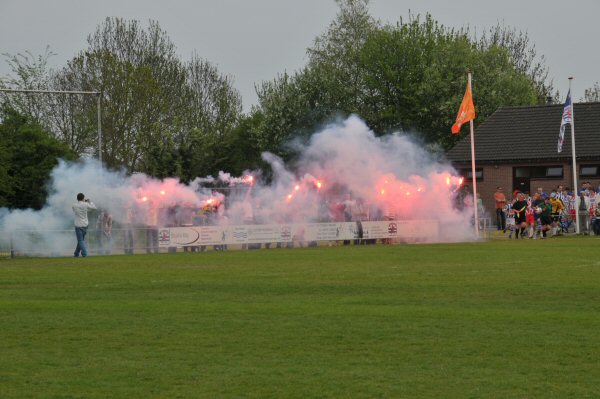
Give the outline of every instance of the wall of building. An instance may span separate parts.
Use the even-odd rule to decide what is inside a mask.
[[[502,165],[488,165],[483,167],[483,181],[478,182],[477,188],[480,193],[485,208],[490,215],[495,215],[495,207],[494,194],[498,186],[502,187],[507,199],[510,198],[512,190],[512,166]]]

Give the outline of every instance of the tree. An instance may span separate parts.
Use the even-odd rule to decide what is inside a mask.
[[[36,56],[29,52],[20,53],[13,55],[7,53],[3,53],[7,63],[14,76],[8,76],[0,79],[0,87],[21,90],[48,90],[51,84],[50,71],[48,64],[49,58],[55,54],[47,47],[44,54]],[[3,106],[10,108],[24,115],[28,115],[34,120],[43,125],[48,124],[48,97],[42,96],[38,94],[28,93],[11,93],[1,92],[0,96]]]
[[[321,82],[321,89],[328,94],[327,103],[337,105],[337,109],[344,109],[350,112],[357,112],[362,106],[361,99],[363,98],[364,82],[360,67],[360,60],[362,49],[370,34],[378,28],[378,24],[369,14],[368,5],[370,0],[335,0],[340,8],[338,13],[324,34],[316,38],[312,47],[307,50],[310,68],[319,69],[322,77]]]
[[[510,62],[514,69],[523,75],[527,76],[534,85],[540,97],[540,102],[545,102],[548,97],[558,100],[558,92],[554,90],[552,81],[548,81],[548,76],[549,72],[543,55],[538,56],[537,51],[534,44],[530,43],[530,39],[526,33],[504,25],[497,24],[482,35],[477,44],[480,49],[488,49],[494,47],[499,47],[507,50]]]
[[[9,173],[11,167],[10,163],[11,159],[11,155],[10,151],[8,147],[8,143],[1,139],[0,144],[0,207],[8,207],[10,204],[10,199],[13,197],[14,193],[12,186],[13,184],[13,180]],[[0,123],[0,132],[2,128]]]
[[[152,157],[154,147],[159,146],[181,133],[181,115],[186,100],[185,69],[176,54],[175,47],[158,23],[150,21],[147,31],[143,29],[138,21],[128,21],[118,18],[107,18],[88,39],[88,48],[81,52],[60,71],[54,79],[58,87],[73,86],[102,92],[102,131],[103,137],[102,158],[109,167],[125,167],[129,172],[152,170]],[[94,133],[95,117],[89,106],[78,110],[77,115],[79,123],[76,137],[81,138],[86,148],[76,148],[81,152],[88,152],[94,148],[91,144],[97,140]]]
[[[253,108],[253,118],[255,125],[251,133],[253,139],[261,150],[273,152],[283,155],[285,149],[281,146],[289,139],[291,134],[297,137],[300,133],[295,130],[303,126],[300,119],[308,112],[304,99],[307,97],[299,85],[300,78],[305,75],[299,74],[292,76],[285,73],[271,81],[262,83],[257,89],[260,108]]]
[[[600,86],[598,82],[596,82],[593,87],[586,89],[584,93],[584,97],[580,100],[582,101],[587,102],[600,102]]]
[[[226,166],[228,157],[221,144],[235,129],[242,113],[241,97],[233,85],[233,78],[220,75],[216,67],[195,54],[187,64],[177,56],[175,46],[157,22],[151,21],[146,29],[137,21],[129,21],[118,18],[107,18],[88,38],[88,48],[81,52],[58,71],[47,71],[46,62],[48,55],[40,58],[18,56],[10,59],[19,77],[12,83],[19,87],[41,87],[45,89],[98,91],[102,92],[102,158],[108,167],[123,168],[130,172],[141,171],[163,177],[172,173],[187,180],[214,170],[217,165]],[[98,156],[97,115],[96,98],[90,96],[70,95],[66,96],[36,96],[36,107],[26,107],[26,102],[18,103],[18,110],[35,118],[60,141],[66,144],[81,156]]]
[[[271,81],[264,82],[257,87],[258,106],[252,108],[253,120],[258,122],[251,134],[261,151],[271,151],[287,160],[294,156],[295,149],[287,145],[292,137],[297,140],[305,141],[321,125],[336,118],[361,110],[364,86],[363,76],[358,70],[358,63],[362,47],[368,36],[378,25],[368,13],[368,0],[335,0],[341,8],[325,33],[316,38],[313,46],[307,50],[309,61],[307,66],[293,74],[283,73]]]
[[[86,95],[73,94],[17,93],[1,93],[2,103],[5,107],[13,109],[38,123],[60,141],[66,144],[77,153],[83,155],[90,155],[96,153],[97,131],[96,99]],[[36,57],[27,52],[14,55],[4,54],[11,69],[15,76],[1,79],[0,83],[2,87],[14,89],[47,91],[51,90],[78,91],[83,90],[78,83],[60,76],[48,68],[48,60],[54,53],[47,48],[45,53]],[[84,118],[91,118],[92,122],[88,123]]]
[[[506,29],[491,30],[496,34],[478,39],[471,36],[468,29],[449,29],[438,23],[430,16],[412,16],[393,25],[382,26],[369,17],[366,0],[339,1],[340,11],[326,33],[318,38],[308,51],[309,61],[307,67],[292,75],[284,75],[259,87],[259,104],[253,111],[261,122],[254,134],[259,145],[289,159],[294,155],[284,144],[294,139],[304,138],[307,132],[336,117],[356,113],[367,121],[368,125],[378,134],[401,130],[416,132],[425,143],[449,148],[457,141],[448,133],[465,90],[467,69],[473,71],[474,93],[477,111],[477,123],[481,123],[499,107],[505,105],[530,105],[545,102],[547,94],[552,91],[552,85],[546,83],[547,72],[529,44],[527,35]]]
[[[239,123],[242,113],[242,102],[240,94],[233,86],[233,78],[221,75],[216,67],[193,53],[191,60],[186,64],[187,86],[189,94],[188,101],[188,115],[185,120],[186,127],[182,135],[177,138],[179,151],[180,162],[183,166],[185,180],[191,180],[199,175],[215,174],[220,170],[228,170],[229,152],[225,143],[230,139]]]
[[[406,22],[401,21],[397,26],[388,26],[373,33],[365,44],[361,60],[367,86],[364,115],[369,125],[380,133],[400,128],[419,132],[426,143],[436,143],[448,150],[457,139],[448,133],[463,95],[466,84],[466,70],[473,71],[473,89],[477,114],[477,123],[481,123],[501,105],[531,105],[545,100],[531,78],[514,66],[508,48],[495,44],[485,46],[473,43],[466,30],[447,29],[428,15],[422,20],[418,16]]]
[[[65,145],[54,138],[37,123],[30,120],[25,116],[15,111],[5,107],[2,111],[2,122],[0,126],[0,142],[4,144],[0,148],[0,181],[6,184],[0,191],[0,203],[10,208],[28,208],[39,209],[44,205],[48,192],[47,184],[51,172],[58,163],[58,159],[72,160],[76,159],[76,154]]]

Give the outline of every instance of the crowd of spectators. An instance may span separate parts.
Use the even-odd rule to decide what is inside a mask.
[[[502,187],[497,187],[494,197],[496,208],[496,216],[497,230],[507,233],[509,238],[522,239],[526,238],[533,239],[539,238],[543,239],[552,236],[556,236],[576,231],[576,213],[579,217],[579,232],[586,235],[591,234],[600,235],[600,185],[596,188],[589,182],[584,182],[579,190],[575,191],[561,185],[547,193],[541,186],[532,194],[515,190],[509,195],[505,194]]]
[[[297,219],[306,222],[354,222],[373,221],[394,220],[401,217],[401,211],[391,204],[377,205],[369,203],[347,191],[331,194],[315,195],[312,213],[305,210],[300,214],[293,204],[289,205],[289,214],[277,212],[261,205],[260,200],[249,195],[236,195],[228,196],[219,194],[199,204],[180,202],[167,203],[148,199],[133,201],[122,205],[119,210],[115,209],[115,228],[122,239],[122,248],[126,254],[133,254],[136,242],[140,245],[144,241],[146,253],[159,253],[159,228],[168,227],[215,226],[219,225],[238,224],[248,225],[278,223],[292,223]],[[113,215],[106,209],[98,209],[92,216],[96,221],[94,235],[97,254],[110,254],[114,246],[120,243],[113,243]],[[340,241],[340,244],[374,244],[376,240]],[[206,246],[184,246],[184,251],[204,251]],[[303,241],[301,237],[294,237],[294,242],[299,246],[317,244]],[[227,245],[215,246],[214,250],[225,250]],[[254,248],[253,244],[243,245],[244,250]],[[299,207],[308,202],[299,202]],[[279,248],[283,243],[276,243]]]

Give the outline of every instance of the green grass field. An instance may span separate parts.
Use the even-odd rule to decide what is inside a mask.
[[[172,254],[100,257],[33,259],[0,260],[0,398],[9,398],[377,398],[600,398],[600,239],[596,237],[562,238],[539,241],[490,241],[483,243],[436,245],[370,246]]]

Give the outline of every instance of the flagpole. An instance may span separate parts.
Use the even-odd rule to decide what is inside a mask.
[[[575,145],[574,116],[574,108],[572,98],[571,96],[571,105],[570,103],[571,111],[571,131],[572,153],[572,169],[574,185],[574,195],[579,196],[579,190],[577,178],[576,155]],[[579,235],[580,233],[580,222],[579,211],[578,206],[575,211],[576,219],[576,234]],[[571,90],[571,84],[574,77],[569,77],[569,94]],[[577,202],[575,199],[575,205]]]
[[[471,150],[471,156],[473,195],[474,221],[475,233],[475,237],[479,239],[479,225],[478,218],[477,199],[476,192],[477,194],[476,183],[475,160],[474,132],[474,127],[473,118],[470,121],[470,128]],[[468,86],[472,94],[471,73],[469,70],[468,75]]]

